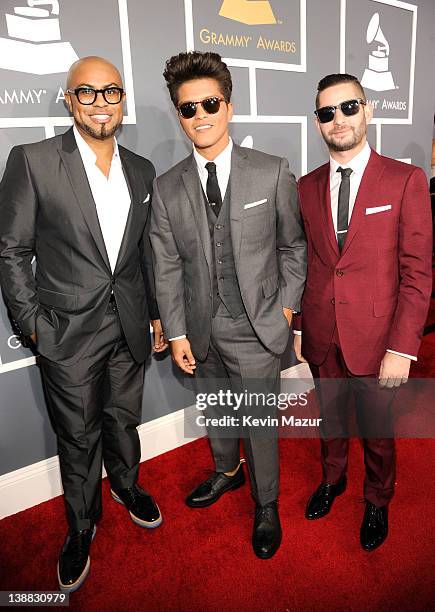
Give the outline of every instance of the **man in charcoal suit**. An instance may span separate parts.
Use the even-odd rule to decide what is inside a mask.
[[[165,349],[154,292],[147,221],[155,172],[152,163],[117,144],[114,134],[122,122],[125,95],[120,74],[112,64],[98,57],[87,57],[73,64],[68,74],[66,100],[75,125],[64,134],[41,142],[14,147],[10,153],[0,190],[0,279],[5,300],[23,339],[29,339],[37,350],[48,405],[57,436],[61,472],[69,531],[58,562],[58,578],[61,591],[73,591],[80,587],[88,574],[90,562],[89,552],[97,521],[101,513],[101,479],[103,458],[114,500],[126,506],[131,519],[142,527],[157,527],[162,519],[157,503],[137,485],[140,445],[136,427],[140,424],[145,361],[150,352],[149,321],[153,324],[156,351]],[[34,277],[31,264],[34,255],[37,261]]]

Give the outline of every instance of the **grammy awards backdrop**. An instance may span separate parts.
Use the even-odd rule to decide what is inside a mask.
[[[229,65],[233,77],[235,114],[232,125],[232,137],[236,142],[287,158],[297,178],[328,160],[326,150],[315,129],[313,110],[318,79],[332,72],[348,72],[359,77],[374,108],[374,119],[369,129],[369,144],[380,153],[424,167],[427,173],[430,167],[435,88],[433,75],[435,0],[259,0],[161,0],[157,2],[138,0],[1,0],[0,9],[0,177],[3,172],[8,154],[13,145],[41,140],[63,132],[72,124],[64,101],[65,77],[70,64],[82,56],[97,55],[107,58],[122,71],[127,97],[119,143],[152,160],[160,174],[189,154],[189,146],[182,135],[162,77],[165,59],[182,50],[218,51]],[[33,353],[21,346],[11,327],[6,309],[0,298],[0,518],[61,493],[55,439],[45,405],[38,368]],[[140,431],[144,460],[184,443],[183,416],[191,401],[168,355],[150,359],[147,369]],[[291,376],[298,370],[289,348],[282,367]]]

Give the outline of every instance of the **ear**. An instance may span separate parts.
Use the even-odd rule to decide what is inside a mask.
[[[232,103],[230,102],[227,103],[227,108],[228,120],[229,122],[232,120],[234,112],[234,108]]]
[[[70,94],[67,92],[65,92],[64,95],[65,101],[67,105],[69,111],[72,115],[73,110],[72,107],[72,103]]]
[[[315,116],[314,122],[318,132],[321,134],[320,122],[319,121],[316,115]]]
[[[364,106],[364,112],[367,125],[368,124],[370,123],[373,117],[373,107],[371,103],[370,102],[366,102],[368,103]]]

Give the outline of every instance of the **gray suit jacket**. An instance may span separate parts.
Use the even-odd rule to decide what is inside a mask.
[[[115,270],[111,270],[90,186],[71,128],[66,133],[44,141],[15,147],[11,151],[0,187],[0,281],[4,297],[16,326],[24,336],[37,331],[37,351],[52,361],[68,365],[76,362],[98,332],[112,291],[115,296],[122,326],[130,350],[135,360],[142,362],[150,352],[149,318],[159,318],[154,293],[154,284],[147,221],[155,168],[149,161],[119,146],[119,151],[132,202]],[[37,259],[36,276],[33,275],[31,263],[33,256]]]
[[[300,220],[296,182],[289,169],[287,160],[234,145],[232,155],[230,182],[230,212],[231,236],[237,275],[243,301],[249,319],[259,339],[271,351],[280,355],[285,349],[288,341],[289,327],[282,310],[283,306],[299,311],[306,273],[306,243]],[[199,359],[204,359],[209,348],[212,311],[212,249],[206,214],[197,167],[193,154],[155,180],[150,235],[153,250],[156,281],[156,294],[165,334],[169,338],[187,334],[194,353]]]

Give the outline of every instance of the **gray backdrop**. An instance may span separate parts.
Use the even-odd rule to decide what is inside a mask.
[[[365,91],[375,106],[375,122],[369,129],[370,144],[385,155],[413,162],[429,172],[435,87],[433,75],[435,0],[414,0],[413,4],[390,0],[271,0],[253,8],[248,0],[93,0],[59,0],[59,16],[52,12],[51,2],[42,8],[46,13],[22,18],[14,12],[17,0],[0,0],[0,176],[12,145],[43,139],[65,130],[70,123],[62,98],[66,67],[75,57],[93,54],[105,56],[116,64],[124,75],[128,98],[125,121],[119,140],[123,145],[152,160],[159,174],[189,154],[189,145],[182,136],[162,78],[164,60],[184,49],[215,50],[228,60],[233,77],[235,114],[232,134],[236,142],[287,157],[297,177],[326,161],[328,155],[315,129],[313,119],[314,96],[318,80],[327,73],[348,71],[362,78],[371,63],[382,57],[368,77],[371,87]],[[38,368],[28,362],[33,354],[19,346],[10,328],[5,307],[0,300],[0,475],[55,455],[56,446],[43,398]],[[151,358],[147,372],[143,408],[143,423],[184,407],[186,397],[168,356]],[[293,363],[290,350],[283,360],[283,368]]]

